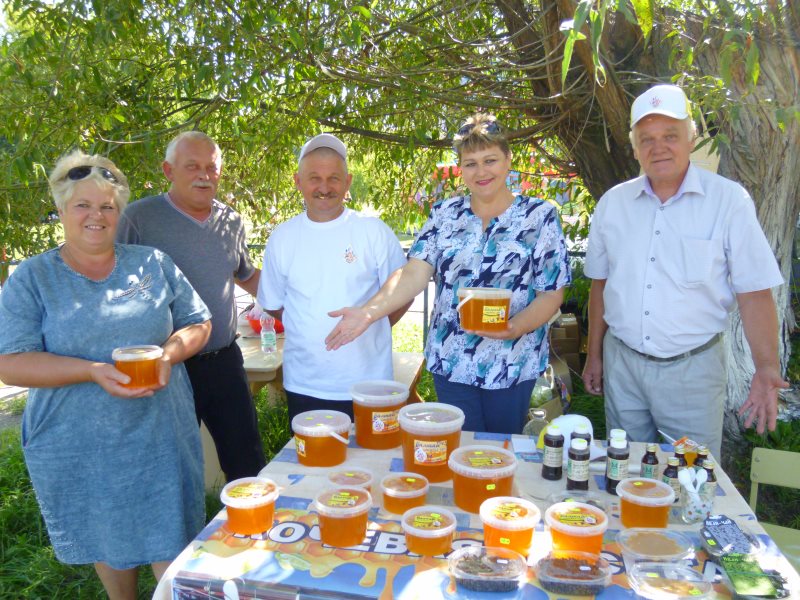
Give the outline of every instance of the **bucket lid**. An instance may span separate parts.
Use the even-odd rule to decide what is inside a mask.
[[[334,470],[328,474],[328,478],[335,486],[354,487],[361,487],[365,488],[370,486],[373,481],[373,472],[366,468],[359,466],[352,465],[344,468],[339,468]]]
[[[448,460],[448,467],[455,473],[473,478],[488,479],[513,476],[517,466],[515,455],[508,450],[496,446],[480,445],[469,445],[453,450]]]
[[[482,522],[498,529],[516,531],[534,528],[541,518],[540,509],[533,503],[524,499],[506,496],[499,496],[490,498],[482,502],[479,512]]]
[[[407,386],[396,381],[390,380],[369,380],[356,383],[349,390],[351,396],[354,402],[369,406],[383,406],[400,404],[406,401],[409,394],[409,390]]]
[[[512,290],[498,288],[484,287],[461,287],[456,291],[459,298],[466,297],[467,294],[471,294],[473,298],[488,299],[500,299],[511,298],[512,294]]]
[[[275,502],[279,494],[278,486],[271,479],[256,477],[247,477],[232,481],[224,486],[220,494],[220,499],[226,506],[239,509],[254,508]]]
[[[315,495],[314,504],[315,510],[320,514],[342,518],[358,515],[368,511],[372,505],[372,499],[370,494],[365,488],[351,487],[336,487],[322,490]]]
[[[335,433],[341,434],[349,432],[351,421],[349,416],[343,412],[330,410],[313,410],[300,413],[292,419],[292,429],[294,433],[310,437],[324,437],[330,435],[331,431]]]
[[[113,350],[112,355],[112,360],[123,362],[149,360],[160,358],[163,354],[163,348],[156,345],[140,345],[136,346],[132,346],[120,347]]]
[[[461,430],[466,416],[461,409],[452,405],[437,402],[435,403],[417,403],[404,406],[399,410],[399,420],[401,429],[413,434],[428,435],[446,434]]]
[[[389,473],[382,479],[381,484],[384,493],[388,496],[398,498],[414,498],[427,494],[429,487],[429,483],[426,477],[412,472],[400,472],[398,473]]]
[[[675,499],[675,493],[669,484],[657,480],[646,478],[626,478],[619,482],[616,489],[618,496],[632,503],[644,506],[656,507],[665,506],[671,506]]]
[[[411,508],[404,513],[401,520],[401,524],[405,534],[409,533],[418,537],[431,538],[443,537],[453,532],[456,527],[456,517],[452,512],[440,506],[429,505],[425,505],[420,507]]]
[[[688,537],[681,533],[673,530],[660,528],[630,528],[621,530],[617,535],[617,540],[623,556],[638,561],[678,561],[688,558],[694,550],[694,544]]]
[[[591,505],[578,502],[562,502],[550,506],[545,513],[545,521],[548,526],[561,532],[574,536],[592,536],[602,534],[608,528],[608,518],[604,512]]]

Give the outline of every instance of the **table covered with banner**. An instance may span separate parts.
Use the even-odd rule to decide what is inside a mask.
[[[271,529],[260,534],[245,536],[231,533],[226,527],[226,513],[223,509],[170,566],[153,597],[162,600],[273,598],[343,598],[408,599],[469,598],[495,600],[587,597],[545,591],[537,579],[536,562],[551,551],[551,534],[542,521],[537,526],[524,580],[514,591],[488,592],[463,589],[450,574],[446,557],[424,557],[409,553],[399,516],[383,510],[378,482],[388,472],[414,470],[404,468],[401,449],[371,450],[359,448],[351,434],[346,465],[367,467],[375,474],[371,492],[375,501],[369,516],[368,534],[361,545],[347,548],[330,547],[322,543],[312,499],[321,488],[330,485],[327,476],[329,469],[300,466],[292,439],[260,473],[277,483],[281,492],[275,506],[275,519]],[[565,490],[565,479],[550,481],[541,478],[542,455],[530,437],[462,432],[461,446],[472,444],[503,446],[514,451],[518,465],[514,479],[514,496],[533,501],[544,514],[554,495]],[[800,578],[765,533],[748,506],[725,473],[718,469],[718,484],[713,511],[731,518],[760,545],[759,564],[784,576],[793,597],[800,597]],[[622,528],[619,518],[619,498],[605,492],[604,473],[592,469],[589,488],[605,501],[609,524],[603,539],[603,556],[611,568],[610,583],[594,596],[603,600],[629,599],[638,597],[630,588],[626,567],[615,537]],[[699,525],[684,525],[679,516],[680,508],[673,507],[668,529],[682,532],[695,544],[695,552],[682,562],[714,585],[709,598],[732,598],[721,568],[702,548]],[[448,507],[458,518],[453,549],[484,543],[481,519],[454,506],[452,481],[430,485],[426,503]],[[631,464],[638,464],[644,452],[644,444],[631,443]],[[659,449],[659,461],[664,464],[673,447],[666,444]]]

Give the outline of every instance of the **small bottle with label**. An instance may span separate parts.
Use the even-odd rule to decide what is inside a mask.
[[[703,446],[699,446],[697,450],[697,455],[694,461],[693,465],[696,470],[698,470],[704,466],[704,462],[709,459],[709,451],[707,447]]]
[[[673,456],[668,459],[668,464],[663,473],[662,477],[662,481],[670,485],[675,493],[675,503],[679,503],[681,496],[681,491],[682,487],[678,478],[679,464],[679,459]]]
[[[642,478],[657,479],[658,477],[659,463],[657,455],[657,444],[648,444],[645,455],[642,457],[640,475]]]
[[[564,437],[558,425],[548,425],[544,438],[544,448],[542,468],[542,478],[549,480],[560,480],[563,475],[563,457]]]
[[[685,455],[685,446],[680,444],[675,447],[674,453],[674,457],[678,458],[678,466],[679,470],[683,469],[688,467],[688,462]]]
[[[260,336],[260,341],[261,349],[268,367],[277,363],[277,336],[274,325],[275,319],[265,311],[260,318],[261,329]]]
[[[629,449],[626,440],[620,437],[613,437],[607,450],[606,475],[606,492],[616,495],[616,488],[618,483],[622,480],[628,477],[629,453]]]
[[[575,427],[570,436],[570,440],[579,439],[583,439],[587,441],[587,444],[591,444],[592,436],[589,426],[585,423],[578,423]]]
[[[703,464],[703,468],[707,474],[707,479],[701,488],[699,492],[703,499],[708,502],[713,502],[716,495],[716,492],[718,485],[717,479],[715,473],[715,462],[710,459],[706,459]]]
[[[572,438],[568,452],[567,477],[566,490],[589,490],[589,469],[590,453],[587,441],[582,438]]]

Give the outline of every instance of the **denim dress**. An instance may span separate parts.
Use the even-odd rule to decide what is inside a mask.
[[[26,463],[56,556],[66,564],[105,562],[117,570],[174,558],[204,525],[204,501],[202,453],[191,387],[183,364],[173,366],[169,385],[148,398],[130,399],[114,398],[93,382],[30,390],[22,424],[22,442]],[[21,263],[0,292],[0,354],[40,352],[110,363],[113,349],[125,345],[163,344],[175,330],[210,319],[209,311],[169,256],[149,247],[116,245],[116,266],[106,279],[94,282],[65,265],[58,250],[51,250]]]

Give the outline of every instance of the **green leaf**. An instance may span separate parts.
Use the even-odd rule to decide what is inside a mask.
[[[631,0],[636,14],[637,19],[645,38],[649,38],[651,32],[653,27],[653,0]]]
[[[564,52],[562,60],[561,77],[561,81],[562,89],[565,85],[566,79],[569,68],[574,45],[577,36],[576,36],[572,30],[568,35],[564,48]]]
[[[756,86],[760,75],[760,69],[759,50],[755,40],[753,40],[746,54],[746,78],[751,82],[753,86]]]

